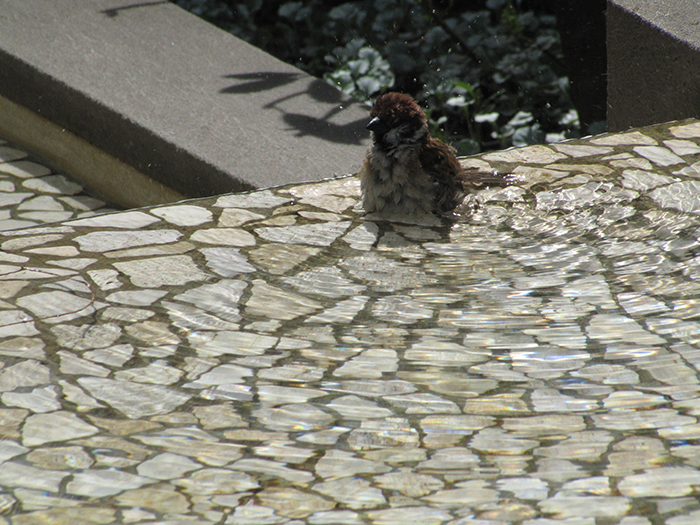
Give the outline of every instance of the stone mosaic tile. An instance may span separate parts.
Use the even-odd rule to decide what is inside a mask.
[[[55,173],[39,159],[7,141],[0,139],[0,231],[31,227],[37,225],[59,222],[114,211],[106,203],[87,194],[84,187],[61,174]]]
[[[27,161],[15,147],[0,145],[0,203],[13,230],[0,232],[0,524],[81,523],[282,524],[566,524],[682,525],[698,522],[700,474],[700,265],[700,123],[687,121],[583,140],[490,153],[469,161],[519,176],[516,186],[483,190],[469,197],[455,219],[366,217],[358,205],[359,182],[351,177],[98,216],[84,216],[92,204],[71,181]],[[17,220],[46,225],[29,229]]]

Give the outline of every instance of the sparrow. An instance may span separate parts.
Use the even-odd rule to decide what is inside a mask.
[[[372,145],[367,154],[359,173],[364,211],[369,213],[374,212],[397,214],[435,213],[441,215],[451,212],[461,203],[468,192],[472,173],[465,172],[457,159],[455,149],[429,134],[426,116],[414,99],[406,94],[391,92],[377,98],[370,112],[370,120],[366,127],[372,134]]]

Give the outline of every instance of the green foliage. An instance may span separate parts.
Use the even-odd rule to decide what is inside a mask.
[[[335,48],[332,53],[326,56],[326,62],[334,65],[335,69],[331,72],[324,74],[323,78],[346,93],[360,100],[369,101],[373,94],[380,92],[392,87],[395,81],[389,62],[385,60],[377,50],[365,44],[364,39],[351,40],[345,47]]]
[[[369,101],[387,88],[412,94],[426,109],[432,133],[453,144],[462,155],[490,149],[558,140],[579,134],[578,122],[567,93],[569,80],[563,75],[562,57],[554,19],[543,0],[478,0],[467,3],[450,0],[358,0],[345,2],[312,0],[297,1],[271,0],[176,0],[178,4],[280,58],[326,80],[359,100]]]

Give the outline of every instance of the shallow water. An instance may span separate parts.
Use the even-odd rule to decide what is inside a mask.
[[[697,367],[700,362],[699,195],[700,124],[687,123],[551,146],[487,154],[476,160],[519,175],[518,185],[474,194],[455,221],[366,218],[356,209],[358,182],[350,178],[265,190],[4,233],[1,241],[0,309],[0,524],[66,523],[389,524],[564,524],[685,525],[700,521],[696,487],[700,484],[700,390]]]

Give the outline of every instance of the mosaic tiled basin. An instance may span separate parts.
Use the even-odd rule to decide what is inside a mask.
[[[687,525],[700,523],[700,395],[700,242],[700,123],[685,122],[577,141],[487,154],[466,162],[517,174],[519,184],[475,193],[455,220],[366,217],[358,208],[358,181],[352,177],[84,218],[70,222],[3,232],[0,242],[0,524],[166,523],[171,524],[368,524]]]

